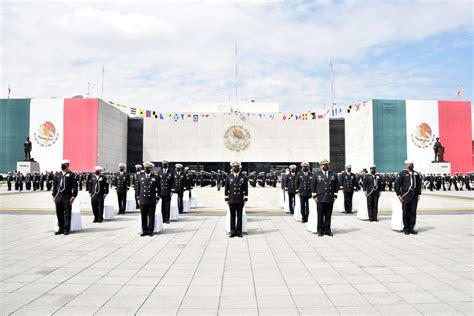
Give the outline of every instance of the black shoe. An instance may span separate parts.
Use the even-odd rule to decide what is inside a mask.
[[[346,214],[353,214],[353,212],[351,211]]]
[[[237,237],[241,238],[244,236],[242,235],[244,234],[240,233],[236,235],[238,236]]]
[[[154,233],[152,232],[147,235],[151,237],[154,236]]]
[[[139,235],[141,236],[144,237],[142,236],[146,236],[149,234],[146,232],[144,232]]]
[[[62,234],[67,235],[71,234],[70,233],[69,231],[66,231]]]
[[[64,232],[62,231],[57,231],[53,234],[58,235],[64,234]]]
[[[405,230],[404,233],[405,235],[409,235],[411,233],[407,230]]]
[[[169,224],[170,224],[170,221],[169,220],[164,223]]]
[[[100,223],[102,223],[103,219],[101,219],[97,221]]]
[[[319,231],[318,236],[322,237],[324,235],[322,234],[324,233],[320,232]]]
[[[97,223],[98,221],[99,220],[95,219],[94,218],[93,223]]]
[[[369,222],[373,222],[374,220],[373,219],[369,219]]]
[[[328,236],[331,236],[332,238],[333,234],[330,230],[329,232],[326,232],[327,237]]]
[[[411,234],[417,235],[418,233],[412,229],[408,232]]]
[[[233,238],[236,237],[236,234],[231,234],[230,233],[229,238]]]
[[[378,219],[374,219],[374,222],[378,222]]]

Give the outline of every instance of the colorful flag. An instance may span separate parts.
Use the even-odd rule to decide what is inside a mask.
[[[176,113],[175,113],[173,117],[173,119],[176,123],[180,118],[180,115]]]
[[[151,111],[150,110],[146,110],[146,117],[152,118],[151,117]]]
[[[139,109],[138,114],[140,117],[144,117],[145,115],[145,110],[143,109]]]
[[[160,120],[164,120],[164,115],[163,117],[162,113],[159,113],[159,118]]]
[[[193,122],[198,122],[199,120],[199,115],[195,114],[193,116]]]
[[[136,111],[137,109],[132,107],[130,110],[130,114],[132,115],[136,115]]]
[[[157,119],[158,117],[158,113],[157,115],[156,111],[152,111],[154,112],[152,113],[154,118]]]

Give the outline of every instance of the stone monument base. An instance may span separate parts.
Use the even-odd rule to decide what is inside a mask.
[[[451,164],[448,162],[432,162],[429,167],[429,169],[427,173],[437,174],[441,173],[442,174],[451,174]]]
[[[20,172],[25,175],[25,174],[29,172],[29,173],[36,172],[40,172],[40,166],[38,162],[32,161],[18,161],[16,170]]]

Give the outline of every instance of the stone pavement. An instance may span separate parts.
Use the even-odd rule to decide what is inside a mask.
[[[224,216],[187,215],[167,226],[163,232],[153,237],[138,237],[138,213],[131,214],[98,224],[93,224],[91,215],[83,215],[84,230],[67,236],[53,236],[54,217],[48,213],[0,212],[0,269],[0,298],[1,314],[26,315],[306,315],[471,315],[473,311],[473,214],[418,215],[419,234],[407,236],[390,230],[389,216],[381,214],[379,223],[362,222],[351,216],[337,216],[333,217],[334,237],[319,237],[306,231],[305,226],[287,215],[275,216],[249,216],[248,236],[230,239],[224,233]]]
[[[187,315],[365,315],[376,314],[433,315],[473,315],[473,218],[473,200],[471,192],[423,192],[418,219],[420,234],[407,236],[390,230],[390,200],[394,193],[382,193],[380,223],[361,222],[353,215],[342,215],[336,212],[333,217],[334,237],[319,237],[308,232],[303,225],[278,209],[278,188],[251,188],[248,206],[248,235],[243,238],[226,238],[223,193],[213,188],[198,188],[199,208],[166,226],[163,232],[153,237],[138,237],[139,213],[135,212],[100,224],[93,224],[87,192],[81,191],[80,195],[84,203],[82,215],[84,230],[67,236],[53,236],[55,220],[50,192],[0,194],[0,310],[2,315],[62,315]],[[108,198],[115,200],[115,191]]]

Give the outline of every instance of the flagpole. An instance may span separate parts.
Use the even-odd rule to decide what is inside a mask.
[[[235,68],[235,86],[236,104],[236,108],[237,110],[238,98],[238,51],[237,44],[236,42],[235,51],[235,57],[236,55],[235,63],[236,61]]]
[[[103,64],[102,71],[102,79],[101,94],[101,99],[103,99],[103,95],[104,83],[105,67]]]
[[[332,59],[329,59],[331,74],[331,112],[333,111],[333,107],[335,104],[335,98],[334,81],[334,77],[333,66]]]
[[[90,83],[88,80],[87,85],[87,98],[91,97],[90,96]]]

